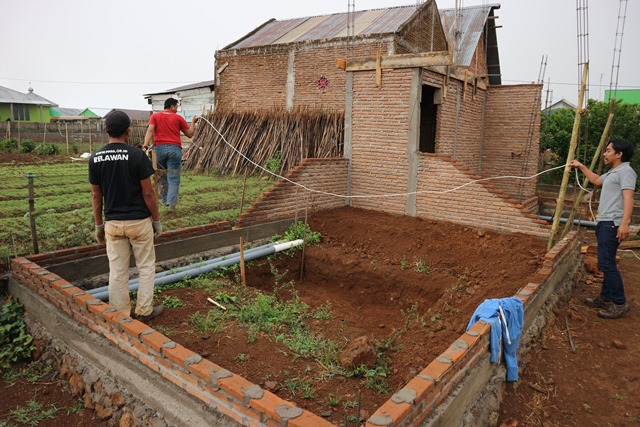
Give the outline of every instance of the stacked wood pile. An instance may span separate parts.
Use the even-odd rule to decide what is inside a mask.
[[[281,109],[241,112],[219,109],[206,115],[198,122],[192,143],[184,154],[183,168],[192,170],[197,173],[219,173],[223,175],[266,174],[251,161],[281,176],[305,158],[320,158],[341,157],[343,150],[344,128],[344,113],[336,111],[320,111],[307,108],[298,108],[291,111]]]

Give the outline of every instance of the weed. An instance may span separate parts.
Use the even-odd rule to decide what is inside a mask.
[[[237,360],[242,362],[247,360],[247,355],[244,353],[240,353],[234,358]]]
[[[26,332],[24,320],[23,316],[24,310],[22,305],[13,300],[8,300],[0,309],[0,367],[7,368],[14,362],[29,358],[35,347],[32,342],[34,338]]]
[[[11,412],[11,418],[20,423],[26,424],[31,426],[35,426],[45,419],[53,418],[59,409],[53,404],[47,408],[39,402],[34,400],[27,401],[26,407],[20,407],[12,411]]]
[[[313,316],[314,319],[325,320],[332,318],[333,318],[332,309],[332,305],[330,301],[326,301],[325,304],[322,305],[317,308],[315,313]]]
[[[441,319],[441,315],[438,313],[434,315],[430,318],[430,319],[432,323],[439,323]]]
[[[280,150],[277,150],[272,157],[267,160],[266,169],[270,172],[277,175],[281,172],[282,165],[281,152]]]
[[[431,268],[428,262],[428,260],[424,260],[421,258],[416,258],[415,267],[415,271],[422,274],[430,274],[431,272]]]
[[[251,331],[248,333],[247,342],[250,344],[255,343],[258,339],[258,334],[255,332]]]
[[[82,399],[78,399],[73,405],[72,407],[67,410],[67,414],[70,415],[74,415],[79,413],[84,407],[84,403]]]
[[[404,324],[404,329],[407,330],[414,324],[418,324],[424,327],[426,325],[426,321],[423,316],[419,314],[418,309],[418,304],[416,301],[407,311],[401,310],[401,314],[403,315],[405,321]]]
[[[155,326],[156,331],[168,337],[171,337],[173,334],[173,330],[165,326],[159,325],[160,326]]]
[[[20,378],[24,378],[28,382],[32,384],[41,380],[53,371],[53,367],[40,361],[34,361],[26,367],[19,370],[10,369],[6,371],[4,377],[6,381],[13,384]]]
[[[340,402],[341,401],[341,397],[339,396],[334,396],[333,394],[329,394],[327,397],[327,403],[328,405],[333,407],[337,406]]]
[[[286,241],[290,241],[304,238],[307,246],[321,242],[321,234],[312,230],[309,224],[305,224],[301,222],[299,222],[291,225],[287,231],[282,235],[278,235],[274,236],[271,240],[273,242],[277,241],[281,242]],[[306,228],[306,234],[304,233]]]
[[[186,305],[180,298],[173,296],[166,296],[163,300],[162,305],[165,307],[169,308],[173,308],[182,307]]]
[[[357,407],[357,401],[345,401],[343,404],[343,409],[348,410],[348,409],[352,409]]]
[[[218,333],[222,331],[224,322],[224,314],[213,310],[211,310],[205,316],[198,312],[191,315],[188,320],[193,326],[196,331],[203,333],[207,332],[211,330],[215,333]]]
[[[613,399],[618,400],[622,400],[626,399],[626,396],[624,394],[620,393],[615,393],[608,395]]]
[[[403,270],[403,271],[409,268],[409,264],[408,261],[404,255],[401,261],[401,270]]]

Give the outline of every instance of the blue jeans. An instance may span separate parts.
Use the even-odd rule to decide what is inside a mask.
[[[617,304],[625,304],[626,302],[622,278],[616,264],[616,255],[619,244],[617,233],[618,228],[612,221],[597,222],[596,231],[598,263],[599,268],[604,275],[600,296],[605,301],[611,301]]]
[[[154,149],[156,153],[157,165],[160,173],[158,175],[158,191],[164,205],[176,205],[178,201],[178,196],[180,183],[182,154],[182,149],[176,145],[172,144],[154,145]]]

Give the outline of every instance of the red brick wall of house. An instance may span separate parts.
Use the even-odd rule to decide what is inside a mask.
[[[463,81],[450,78],[447,86],[446,97],[443,92],[442,104],[438,106],[436,134],[436,153],[450,155],[476,172],[480,172],[481,165],[482,127],[482,113],[485,95],[485,91],[478,89],[474,98],[472,85],[468,84],[465,91]],[[443,88],[444,86],[444,76],[424,69],[423,74],[423,84]]]
[[[432,1],[419,12],[419,17],[402,30],[401,37],[417,49],[418,52],[441,51],[447,50],[447,45],[446,36],[441,25],[439,25],[440,18],[435,1]]]
[[[509,176],[527,177],[537,174],[539,148],[541,95],[542,85],[536,84],[523,84],[504,86],[490,86],[487,91],[487,97],[483,149],[482,174],[486,177]],[[501,179],[493,181],[494,185],[521,202],[535,195],[536,179],[521,180],[517,179]]]
[[[382,72],[382,88],[377,88],[375,82],[375,72],[353,72],[352,148],[351,194],[355,196],[400,193],[407,192],[408,178],[408,142],[410,105],[409,96],[412,79],[412,69],[400,69]],[[352,201],[353,206],[362,208],[379,210],[399,214],[405,214],[406,197],[386,197],[384,198],[357,198]]]

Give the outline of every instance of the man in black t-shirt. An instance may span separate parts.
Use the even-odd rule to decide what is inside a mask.
[[[162,234],[162,226],[159,217],[156,197],[150,179],[154,172],[151,163],[143,151],[127,144],[130,131],[130,120],[125,112],[114,110],[105,117],[105,128],[109,138],[109,144],[94,153],[89,160],[89,178],[92,188],[92,203],[97,241],[102,244],[106,243],[109,262],[109,303],[117,310],[128,316],[132,311],[129,295],[129,262],[132,252],[139,272],[139,285],[135,310],[135,317],[146,322],[161,313],[162,306],[152,307],[155,276],[155,252],[153,238]]]

